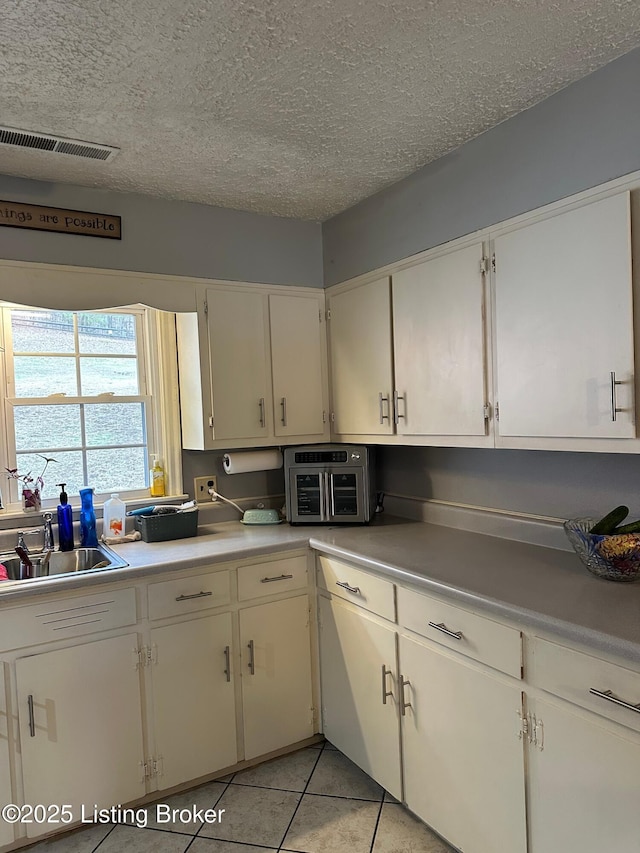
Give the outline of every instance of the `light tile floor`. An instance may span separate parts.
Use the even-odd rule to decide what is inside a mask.
[[[197,808],[225,810],[219,823],[183,822],[162,823],[154,805],[147,806],[144,816],[137,816],[136,825],[98,825],[76,831],[55,840],[40,842],[26,849],[29,853],[186,853],[275,853],[280,850],[301,853],[453,853],[452,849],[417,820],[399,803],[330,744],[326,743],[296,752],[174,796],[157,800],[175,809]]]

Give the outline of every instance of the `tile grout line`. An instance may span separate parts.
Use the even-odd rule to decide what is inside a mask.
[[[93,853],[98,850],[98,849],[114,830],[118,824],[114,823],[112,827],[100,841],[93,850]]]
[[[380,822],[382,814],[383,807],[385,802],[385,793],[384,793],[381,801],[372,839],[369,853],[373,853],[375,845],[376,837]]]
[[[312,777],[323,753],[324,753],[326,745],[326,740],[321,749],[318,750],[318,756],[314,764],[304,788],[300,795],[300,798],[296,807],[286,828],[280,843],[277,849],[279,851],[283,850],[282,846],[291,827],[301,803],[309,785]]]
[[[218,804],[228,789],[231,783],[231,780],[235,774],[231,774],[231,779],[223,784],[226,785],[211,807],[215,809]],[[203,822],[193,837],[190,843],[183,853],[185,853],[192,845],[196,838],[205,838],[205,836],[200,836],[199,834],[206,823]]]

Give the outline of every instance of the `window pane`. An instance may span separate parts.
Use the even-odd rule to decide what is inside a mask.
[[[136,359],[100,358],[81,357],[80,361],[81,373],[81,395],[93,395],[110,392],[118,396],[130,396],[139,394]]]
[[[54,311],[12,310],[11,314],[13,347],[13,352],[37,352],[70,353],[75,352],[73,328],[73,312]]]
[[[43,477],[45,484],[42,494],[42,499],[58,498],[60,490],[56,484],[63,482],[67,484],[66,490],[70,497],[78,497],[79,489],[83,487],[83,478],[82,455],[81,451],[55,452],[56,463],[49,464]],[[42,473],[45,463],[43,459],[34,454],[22,454],[17,454],[18,472],[25,473],[31,471],[34,478]],[[43,455],[51,456],[55,454],[47,453]]]
[[[144,406],[140,403],[116,403],[112,404],[85,404],[85,417],[86,441],[88,446],[126,444],[141,444],[145,442],[144,427]]]
[[[65,393],[69,396],[77,396],[77,388],[75,359],[63,357],[50,358],[37,356],[33,357],[23,356],[16,356],[14,360],[15,390],[15,397],[45,397],[55,393]]]
[[[112,353],[136,355],[136,324],[134,315],[123,314],[83,313],[78,315],[79,344],[80,352],[105,354]]]
[[[96,492],[103,492],[107,493],[146,488],[148,485],[146,460],[147,456],[146,449],[141,447],[122,450],[87,450],[87,458],[89,485],[93,487]]]
[[[40,405],[38,406],[17,406],[13,408],[15,428],[16,450],[21,451],[51,447],[81,447],[82,443],[80,420],[80,405]]]

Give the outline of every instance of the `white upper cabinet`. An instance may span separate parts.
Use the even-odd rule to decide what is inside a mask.
[[[484,304],[483,245],[478,243],[397,272],[392,278],[397,432],[402,435],[484,436],[486,431],[485,415],[486,395]]]
[[[393,433],[393,384],[391,350],[391,298],[389,277],[384,278],[332,295],[329,300],[331,343],[331,367],[335,432],[339,434],[370,435],[389,435]]]
[[[250,290],[208,289],[207,294],[209,339],[211,348],[211,377],[213,401],[213,425],[215,438],[225,440],[266,437],[269,431],[266,406],[270,390],[268,383],[268,331],[265,314],[266,298],[263,293]]]
[[[327,384],[325,376],[323,304],[315,298],[270,294],[268,298],[270,324],[275,436],[305,435],[316,436],[321,439],[326,430],[328,401],[326,397]]]
[[[565,438],[632,438],[636,435],[633,405],[634,353],[632,298],[630,204],[628,191],[551,217],[495,238],[495,337],[499,436]]]
[[[256,284],[214,286],[198,293],[198,314],[182,314],[177,316],[177,327],[183,447],[187,449],[213,449],[219,447],[249,447],[323,440],[329,438],[327,365],[324,313],[324,292],[309,288],[267,288]]]

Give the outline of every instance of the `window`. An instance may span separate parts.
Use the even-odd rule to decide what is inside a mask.
[[[70,498],[77,496],[80,488],[91,485],[99,499],[115,490],[129,499],[148,494],[150,457],[153,452],[162,455],[162,431],[158,408],[158,371],[150,362],[149,336],[153,337],[153,310],[140,307],[113,310],[76,312],[9,307],[1,308],[5,351],[4,421],[7,439],[4,466],[37,476],[44,466],[43,456],[56,459],[47,468],[42,500],[58,498],[57,484],[65,481]],[[16,481],[9,481],[9,503],[20,502]],[[7,503],[7,489],[3,482],[2,489]]]

